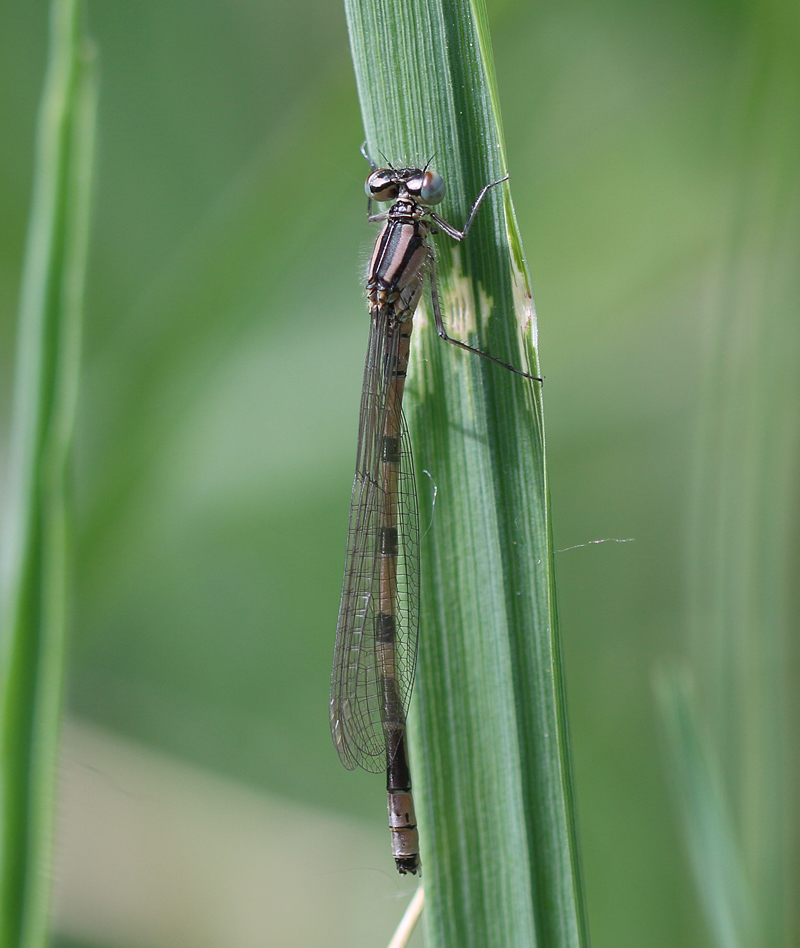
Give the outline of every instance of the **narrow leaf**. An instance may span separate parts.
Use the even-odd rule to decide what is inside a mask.
[[[1,948],[42,948],[47,942],[50,886],[49,870],[54,824],[54,801],[67,611],[68,534],[67,471],[78,385],[82,297],[88,227],[89,188],[94,130],[95,96],[91,53],[83,39],[77,0],[53,0],[49,60],[39,118],[34,189],[20,307],[8,504],[2,547],[2,623],[0,753],[1,778],[0,937]]]
[[[573,810],[569,750],[556,618],[541,386],[437,339],[429,307],[421,306],[415,321],[415,352],[409,380],[409,420],[413,435],[423,533],[423,605],[412,765],[419,790],[428,939],[437,948],[567,946],[586,944]],[[368,148],[395,165],[432,165],[446,180],[449,192],[440,214],[459,229],[482,186],[504,177],[506,166],[484,4],[447,0],[347,0],[346,7]],[[538,375],[534,313],[526,267],[507,184],[490,191],[465,242],[456,245],[443,234],[437,238],[438,277],[445,319],[451,336]]]

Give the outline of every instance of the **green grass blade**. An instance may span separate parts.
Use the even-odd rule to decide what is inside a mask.
[[[0,734],[2,860],[0,864],[0,945],[4,948],[39,948],[47,943],[51,855],[67,605],[67,472],[78,384],[83,284],[88,230],[89,194],[94,133],[95,91],[91,54],[82,38],[79,5],[75,0],[53,0],[49,60],[39,118],[33,200],[21,296],[7,521],[3,535],[2,638],[2,716]]]
[[[791,669],[797,623],[797,478],[800,437],[800,324],[798,320],[800,237],[800,136],[796,122],[800,103],[800,16],[796,7],[779,2],[750,5],[748,27],[729,107],[734,131],[726,152],[732,169],[727,242],[709,320],[700,434],[697,447],[688,575],[691,579],[689,655],[694,699],[691,714],[674,699],[666,703],[668,727],[681,738],[673,741],[673,765],[684,780],[679,792],[683,824],[701,903],[717,945],[780,947],[792,942],[792,928],[797,928],[797,862],[790,850],[798,800],[789,776],[797,738],[791,731]],[[696,845],[711,824],[709,795],[699,793],[700,734],[706,770],[714,775],[718,803],[716,849]]]
[[[656,680],[656,690],[663,718],[670,775],[686,834],[688,851],[698,893],[714,943],[719,948],[746,948],[759,942],[753,940],[754,916],[751,895],[730,805],[714,758],[701,738],[696,712],[685,677],[675,672],[663,672]]]
[[[412,762],[419,789],[428,939],[435,948],[570,946],[585,944],[565,710],[557,629],[540,386],[438,340],[429,313],[420,306],[408,400],[421,502],[423,541],[423,607]],[[459,227],[482,186],[505,175],[506,166],[484,4],[428,0],[404,3],[346,0],[351,43],[369,151],[394,163],[424,164],[430,157],[450,188],[441,215]],[[535,322],[527,272],[508,189],[496,188],[485,202],[465,243],[455,246],[445,237],[438,238],[439,281],[446,321],[454,336],[536,374]]]

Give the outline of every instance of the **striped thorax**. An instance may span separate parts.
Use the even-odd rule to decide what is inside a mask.
[[[401,322],[412,317],[422,292],[424,272],[430,250],[426,240],[431,225],[421,217],[425,212],[424,208],[409,202],[400,201],[392,207],[377,239],[370,262],[366,287],[370,310],[390,308],[389,316]]]

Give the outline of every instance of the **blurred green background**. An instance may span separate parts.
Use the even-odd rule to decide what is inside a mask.
[[[235,901],[210,884],[192,912],[177,894],[150,931],[124,925],[136,912],[137,885],[109,894],[115,875],[68,825],[59,863],[61,941],[72,946],[223,945],[197,917],[272,905],[289,927],[226,941],[229,945],[383,945],[413,886],[396,880],[390,863],[381,779],[342,770],[327,728],[328,676],[338,602],[367,320],[359,281],[372,233],[364,219],[362,135],[342,8],[329,0],[119,0],[89,5],[90,31],[99,48],[101,83],[97,172],[77,453],[76,596],[68,695],[76,771],[69,800],[77,799],[85,774],[99,775],[113,801],[133,792],[108,762],[118,750],[141,769],[175,766],[181,794],[211,779],[215,802],[197,822],[244,807],[238,794],[261,793],[262,854],[276,874]],[[735,91],[752,31],[746,6],[731,1],[494,0],[489,5],[512,188],[533,281],[540,332],[561,615],[590,927],[595,948],[708,944],[669,795],[652,690],[653,669],[683,652],[688,504],[714,267],[727,241],[727,212],[733,191],[729,144],[740,119]],[[5,444],[19,279],[30,195],[35,120],[45,61],[47,4],[7,0],[0,37],[0,216],[0,394]],[[143,864],[153,872],[173,839],[155,832]],[[310,843],[285,828],[315,826]],[[292,858],[291,886],[275,881]]]

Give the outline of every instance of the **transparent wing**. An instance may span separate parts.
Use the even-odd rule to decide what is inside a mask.
[[[408,710],[415,670],[419,619],[419,534],[417,501],[410,441],[402,411],[402,398],[391,385],[390,368],[396,362],[400,332],[390,330],[385,313],[379,312],[372,318],[360,412],[356,471],[352,494],[343,586],[336,637],[331,690],[330,719],[333,740],[343,764],[350,770],[357,765],[373,773],[386,770],[388,734],[386,727],[388,693],[397,694],[404,717]],[[397,588],[395,611],[394,684],[386,682],[386,654],[379,655],[377,639],[380,605],[381,536],[385,509],[395,509],[398,535]],[[383,438],[388,418],[399,430],[400,461],[396,479],[383,477]]]

